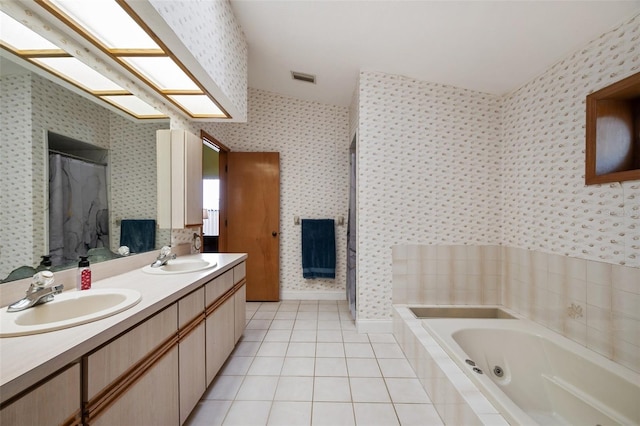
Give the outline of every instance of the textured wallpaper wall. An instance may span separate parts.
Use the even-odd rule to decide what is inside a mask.
[[[348,202],[348,152],[349,144],[347,108],[305,101],[254,89],[249,89],[249,119],[247,123],[233,123],[225,124],[203,123],[202,129],[219,139],[233,151],[280,151],[281,186],[280,213],[281,291],[308,291],[345,290],[346,226],[336,227],[337,261],[336,280],[306,280],[302,279],[300,226],[294,225],[294,215],[303,218],[336,218],[340,216],[347,218]]]
[[[169,123],[151,123],[137,122],[112,114],[109,121],[110,127],[111,195],[110,215],[111,223],[111,249],[115,251],[119,246],[120,229],[119,220],[124,219],[155,219],[157,215],[157,179],[156,156],[156,130],[169,128]],[[156,248],[170,243],[170,230],[156,229]]]
[[[636,72],[640,71],[640,16],[636,16],[577,51],[516,91],[504,97],[503,128],[502,189],[503,201],[503,241],[505,245],[636,267],[640,267],[640,181],[584,186],[585,118],[585,97],[590,93]]]
[[[498,97],[443,85],[419,81],[399,76],[373,72],[361,72],[359,86],[358,209],[358,313],[360,319],[388,319],[390,315],[391,294],[391,246],[399,244],[500,244],[500,173],[501,155],[500,132],[500,102]]]
[[[0,82],[0,165],[2,180],[0,187],[0,204],[2,211],[0,215],[0,277],[4,278],[17,265],[23,264],[25,253],[31,254],[33,250],[32,193],[33,194],[31,164],[32,159],[31,130],[31,79],[29,74],[3,76]]]
[[[162,1],[154,0],[150,2],[179,38],[244,117],[247,113],[247,83],[248,75],[247,66],[248,48],[243,32],[234,15],[228,0],[208,1]]]

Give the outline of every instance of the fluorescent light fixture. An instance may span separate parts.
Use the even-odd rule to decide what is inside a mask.
[[[121,60],[136,70],[156,86],[156,88],[162,91],[196,91],[198,94],[203,92],[184,71],[176,64],[172,58],[166,56],[164,57],[122,57]]]
[[[138,118],[163,118],[167,116],[143,101],[135,95],[105,95],[99,97],[123,110],[127,111]]]
[[[60,48],[47,40],[24,25],[11,17],[0,11],[0,41],[12,50],[16,51],[39,50],[47,50],[60,51]]]
[[[175,105],[193,118],[230,118],[228,114],[217,105],[212,96],[204,91],[203,87],[158,38],[123,0],[34,0],[41,6],[57,17],[65,24],[135,75],[168,101]]]
[[[113,0],[92,0],[88,1],[70,0],[49,0],[48,2],[61,11],[74,21],[85,31],[94,37],[107,48],[112,49],[161,49],[158,45],[135,21],[131,16],[127,13]]]
[[[18,21],[3,12],[0,12],[0,43],[5,49],[85,91],[137,118],[166,118],[166,115],[144,102],[78,59],[69,55],[63,50]],[[131,19],[126,13],[127,18]]]
[[[185,110],[195,118],[204,117],[225,117],[225,115],[219,107],[206,95],[168,95],[168,97]]]
[[[107,78],[94,69],[85,64],[74,57],[54,57],[50,58],[32,58],[31,60],[36,63],[51,71],[55,74],[72,82],[90,92],[126,92],[124,89]]]

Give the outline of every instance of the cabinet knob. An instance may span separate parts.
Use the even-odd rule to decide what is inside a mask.
[[[273,237],[275,237],[279,234],[275,231],[273,231],[272,234]]]

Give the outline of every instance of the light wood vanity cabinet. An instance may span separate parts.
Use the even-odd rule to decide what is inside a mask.
[[[81,424],[81,393],[80,364],[76,363],[50,378],[16,400],[3,407],[0,413],[0,425],[77,425]]]
[[[83,397],[86,425],[142,424],[157,425],[180,425],[184,423],[228,357],[244,330],[245,320],[245,266],[244,262],[212,280],[114,340],[83,358],[83,365],[86,383]]]
[[[245,272],[244,262],[207,283],[113,339],[81,357],[81,362],[70,365],[1,407],[0,424],[84,425],[180,425],[184,423],[233,349],[244,329],[245,319]]]

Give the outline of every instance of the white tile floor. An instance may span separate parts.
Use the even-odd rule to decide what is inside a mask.
[[[443,425],[441,420],[392,334],[358,334],[345,301],[284,301],[276,303],[247,303],[247,327],[243,337],[219,374],[207,391],[187,422],[187,426],[206,425],[279,425],[283,426],[306,425],[372,425]]]

